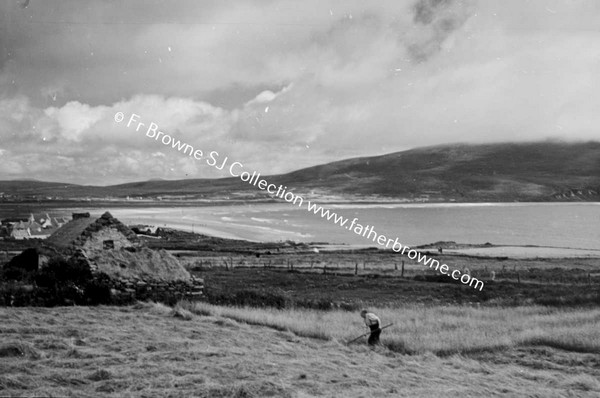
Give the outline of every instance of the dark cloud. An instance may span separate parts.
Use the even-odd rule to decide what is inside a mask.
[[[434,19],[439,9],[447,6],[451,4],[453,0],[420,0],[415,3],[414,8],[414,22],[419,23],[426,24],[430,24]]]
[[[472,1],[442,0],[418,0],[413,7],[413,20],[415,24],[416,35],[414,37],[414,42],[406,44],[409,51],[415,62],[423,62],[441,50],[443,44],[453,32],[461,28],[464,24],[473,14]]]

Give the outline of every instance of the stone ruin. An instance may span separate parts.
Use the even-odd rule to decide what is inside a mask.
[[[203,280],[192,275],[180,264],[176,257],[164,250],[153,250],[145,246],[134,232],[107,212],[98,218],[91,217],[89,213],[75,213],[72,220],[61,227],[46,240],[42,248],[28,249],[27,262],[37,264],[25,266],[29,269],[43,270],[51,258],[60,258],[75,264],[89,274],[95,283],[99,283],[110,290],[111,302],[116,303],[137,300],[152,300],[172,303],[182,299],[197,299],[203,296]],[[26,258],[17,256],[10,263],[24,262]]]

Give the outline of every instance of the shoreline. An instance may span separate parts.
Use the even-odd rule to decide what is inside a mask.
[[[356,239],[350,234],[346,240],[345,232],[325,223],[321,224],[301,214],[287,203],[266,203],[247,205],[231,203],[226,207],[218,203],[194,208],[193,203],[186,206],[119,206],[108,208],[114,216],[129,225],[147,225],[194,233],[221,239],[238,240],[256,244],[282,244],[286,242],[301,243],[320,250],[348,251],[378,248],[374,242]],[[404,237],[405,244],[415,249],[436,252],[441,245],[445,254],[482,257],[547,258],[600,258],[600,248],[590,240],[590,236],[563,241],[560,234],[555,233],[553,238],[545,241],[538,239],[525,239],[531,231],[524,229],[520,236],[512,230],[503,235],[484,234],[478,235],[465,228],[457,233],[448,227],[450,218],[445,220],[444,230],[436,230],[438,220],[427,212],[431,229],[414,230],[416,221],[420,225],[422,212],[412,212],[409,224],[385,224],[385,219],[373,217],[375,223],[383,222],[381,230],[400,229]],[[370,214],[385,214],[396,214],[395,209],[429,209],[452,208],[463,209],[473,208],[476,214],[488,214],[487,208],[499,208],[535,206],[582,206],[587,219],[596,213],[596,208],[588,207],[600,204],[595,202],[524,202],[512,203],[380,203],[376,204],[348,203],[327,206],[333,209],[374,209]],[[57,213],[68,217],[72,212],[88,211],[94,215],[107,209],[86,202],[84,206],[61,207],[54,209],[44,209],[40,205],[36,213],[45,210],[53,216]],[[14,217],[15,209],[0,203],[0,218],[3,210]],[[545,208],[538,211],[538,223],[548,212]],[[499,214],[512,214],[512,210],[501,210]],[[437,210],[435,214],[455,214]],[[579,214],[580,210],[570,211],[566,214]],[[486,222],[480,220],[479,227],[484,227]],[[456,210],[457,214],[464,215],[464,210]],[[411,234],[411,226],[416,233]]]

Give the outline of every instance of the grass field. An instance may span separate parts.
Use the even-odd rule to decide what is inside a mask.
[[[395,322],[396,326],[385,331],[381,339],[389,348],[380,347],[372,350],[362,344],[344,345],[344,340],[362,332],[361,320],[357,313],[338,311],[251,309],[184,303],[173,309],[160,304],[142,303],[134,306],[117,307],[0,308],[0,396],[21,396],[258,397],[363,397],[378,396],[401,397],[597,397],[600,393],[600,342],[598,337],[600,310],[564,310],[541,307],[489,308],[408,306],[395,309],[376,309],[385,321]]]
[[[385,324],[394,323],[394,327],[389,329],[383,334],[382,343],[390,350],[402,353],[415,354],[433,353],[440,356],[513,348],[521,346],[548,346],[570,351],[600,354],[600,309],[590,310],[565,310],[531,306],[527,307],[483,309],[453,306],[421,307],[412,305],[398,309],[386,308],[373,309]],[[356,313],[344,311],[284,310],[257,308],[244,308],[216,306],[204,303],[182,303],[182,307],[196,314],[226,317],[240,322],[271,327],[292,332],[299,336],[344,342],[365,332],[365,327]]]
[[[480,258],[445,254],[437,258],[461,269],[467,268],[487,282],[483,292],[438,278],[435,272],[406,260],[403,274],[401,263],[392,253],[380,251],[313,252],[301,247],[281,246],[232,247],[230,251],[213,250],[216,243],[209,239],[204,250],[182,250],[178,255],[189,271],[205,280],[207,302],[181,302],[174,308],[152,302],[123,307],[0,308],[0,396],[153,397],[399,397],[600,397],[600,259],[534,259]],[[347,346],[346,342],[366,331],[357,310],[368,306],[387,323],[395,324],[382,333],[382,346],[370,350],[363,340]],[[170,241],[175,247],[190,240],[189,234]],[[251,304],[259,307],[214,305],[218,303]]]
[[[297,270],[291,271],[284,268],[237,268],[226,270],[221,267],[205,268],[200,270],[190,269],[194,273],[205,280],[207,294],[212,298],[211,302],[215,304],[245,304],[228,298],[247,292],[255,292],[265,295],[275,295],[294,301],[307,304],[312,308],[324,308],[321,304],[336,304],[340,306],[354,308],[362,306],[395,307],[409,304],[444,305],[519,306],[527,305],[578,306],[597,307],[600,303],[600,282],[596,276],[591,285],[579,277],[576,269],[572,272],[564,268],[527,268],[521,264],[521,270],[528,274],[528,280],[524,276],[520,282],[507,278],[503,280],[487,281],[483,291],[476,290],[468,286],[452,283],[433,273],[402,278],[398,273],[383,273],[377,270],[360,271],[358,276],[352,273],[335,270],[329,271],[325,274],[308,270]],[[548,276],[543,282],[532,277],[542,275],[544,271]],[[559,278],[563,278],[563,282],[559,282]]]

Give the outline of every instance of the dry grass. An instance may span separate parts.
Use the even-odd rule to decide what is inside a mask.
[[[384,343],[402,338],[414,355],[402,355],[383,348],[371,350],[363,345],[346,346],[339,341],[362,331],[361,320],[356,313],[336,312],[257,310],[185,304],[172,308],[159,304],[141,303],[125,307],[0,308],[0,351],[5,353],[0,360],[0,396],[26,396],[243,397],[363,397],[367,396],[406,397],[478,397],[482,396],[539,397],[597,397],[600,392],[600,362],[597,333],[600,314],[599,310],[567,312],[542,308],[482,309],[455,307],[422,308],[411,307],[395,310],[378,310],[384,321],[394,321],[398,326],[384,333]],[[465,353],[442,356],[431,354],[447,346]],[[473,344],[485,350],[477,352],[468,349]],[[507,348],[494,351],[499,345]],[[299,337],[306,335],[320,339]]]
[[[382,336],[382,343],[390,349],[404,353],[421,354],[428,352],[438,355],[461,354],[510,348],[527,345],[545,345],[571,351],[600,354],[600,309],[590,310],[565,310],[542,307],[492,308],[480,308],[453,306],[423,307],[412,305],[398,309],[383,308],[374,310],[382,319],[382,324],[394,323],[394,327],[385,330]],[[292,332],[296,335],[345,342],[365,332],[365,328],[358,314],[344,311],[286,310],[255,308],[221,307],[203,303],[184,303],[179,304],[194,313],[225,317],[254,325],[268,326],[279,330]]]

